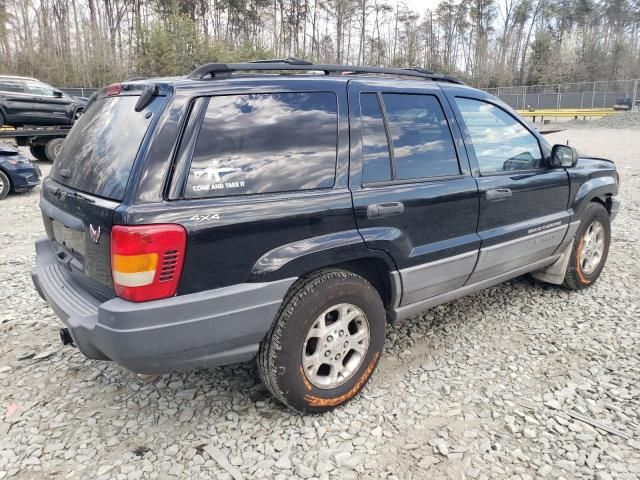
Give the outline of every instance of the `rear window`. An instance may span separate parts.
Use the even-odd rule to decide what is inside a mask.
[[[457,157],[451,133],[444,113],[437,98],[431,95],[395,94],[384,93],[383,98],[391,136],[396,168],[396,177],[401,180],[456,175],[460,174]]]
[[[7,92],[20,93],[24,93],[25,91],[22,81],[12,80],[0,79],[0,91]]]
[[[109,199],[119,201],[123,198],[128,179],[141,143],[153,117],[162,104],[164,97],[157,97],[144,111],[136,112],[134,108],[139,96],[120,96],[99,99],[91,103],[86,111],[75,124],[53,166],[51,175],[56,181],[75,189]]]
[[[190,171],[184,196],[188,198],[213,197],[329,188],[334,185],[337,148],[337,97],[331,92],[297,93],[231,95],[211,97],[194,150]]]

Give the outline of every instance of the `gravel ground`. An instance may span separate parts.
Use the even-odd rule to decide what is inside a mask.
[[[387,345],[379,368],[361,395],[344,407],[323,416],[301,416],[273,401],[259,382],[253,364],[142,379],[116,365],[85,360],[76,349],[60,347],[57,318],[34,291],[29,276],[34,260],[32,242],[43,233],[37,207],[38,192],[11,196],[0,204],[0,336],[0,478],[172,479],[179,478],[387,478],[516,479],[555,478],[638,479],[640,475],[640,283],[640,130],[570,130],[553,135],[553,142],[570,142],[585,153],[616,158],[621,174],[624,209],[615,222],[608,265],[599,281],[590,290],[574,293],[521,278],[431,310],[388,331]],[[589,425],[594,419],[601,428]]]
[[[581,120],[583,119],[563,121],[555,124],[543,125],[539,125],[541,129],[549,128],[549,125],[553,125],[562,128],[595,129],[628,129],[632,128],[636,129],[640,128],[640,112],[634,111],[636,112],[625,111],[627,112],[621,112],[614,115],[591,119]]]

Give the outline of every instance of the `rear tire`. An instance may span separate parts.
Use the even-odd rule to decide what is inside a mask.
[[[352,398],[364,387],[377,365],[384,345],[386,321],[384,306],[376,289],[363,278],[348,271],[332,269],[320,271],[305,279],[298,281],[284,300],[274,324],[261,344],[257,360],[261,380],[274,396],[286,405],[297,410],[309,413],[321,413],[342,405]]]
[[[10,180],[9,179],[7,175],[2,171],[0,171],[0,200],[4,199],[8,194],[11,188]]]
[[[605,265],[609,250],[611,234],[610,217],[605,207],[601,203],[591,202],[585,207],[580,226],[576,234],[568,267],[565,276],[563,285],[568,289],[577,290],[585,288],[593,284],[600,275]]]
[[[45,146],[43,145],[33,145],[29,147],[31,155],[37,160],[40,161],[48,161],[48,159],[45,152]]]
[[[49,161],[54,162],[61,150],[64,143],[65,138],[55,138],[48,141],[45,146],[45,155]]]

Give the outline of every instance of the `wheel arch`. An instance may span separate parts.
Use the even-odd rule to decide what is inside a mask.
[[[4,168],[5,167],[0,166],[0,172],[1,172],[7,177],[9,182],[10,192],[13,191],[14,191],[14,183],[12,178],[8,171]]]
[[[611,214],[612,206],[612,198],[613,194],[610,194],[612,193],[601,196],[596,196],[592,197],[589,201],[589,203],[598,203],[605,207],[608,213]]]
[[[573,202],[576,214],[580,219],[585,207],[590,203],[594,202],[602,204],[610,214],[612,206],[612,196],[617,193],[617,185],[614,178],[610,176],[602,176],[591,179],[580,186]]]
[[[396,306],[399,302],[399,298],[401,294],[401,285],[399,282],[399,277],[392,274],[388,264],[379,257],[364,257],[328,266],[328,268],[334,268],[348,271],[360,276],[372,284],[378,292],[387,311]]]
[[[368,249],[357,230],[353,230],[306,239],[278,247],[266,253],[255,263],[249,281],[269,281],[281,278],[296,277],[303,279],[320,270],[332,268],[345,270],[363,277],[376,288],[387,310],[398,305],[402,292],[400,278],[396,273],[397,268],[391,256],[384,251]]]

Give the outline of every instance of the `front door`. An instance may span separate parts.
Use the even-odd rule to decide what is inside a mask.
[[[350,181],[358,229],[368,247],[389,253],[397,265],[403,293],[400,305],[413,303],[461,287],[466,282],[476,263],[480,241],[476,231],[478,216],[478,197],[476,181],[472,178],[459,129],[449,122],[452,112],[439,86],[421,81],[413,83],[403,82],[399,88],[386,83],[349,81],[349,96],[351,123],[351,148]]]
[[[473,283],[542,261],[554,254],[566,234],[571,214],[567,209],[569,198],[569,178],[565,169],[551,168],[538,138],[526,125],[489,98],[474,98],[450,95],[461,121],[471,165],[477,180],[480,197],[480,212],[477,232],[483,241],[477,265],[468,283]]]
[[[35,124],[64,124],[69,123],[71,114],[68,110],[69,100],[63,96],[56,96],[55,91],[51,86],[36,81],[26,80],[25,83],[26,89],[30,96],[29,110],[25,112],[27,116],[26,122],[32,121]]]

